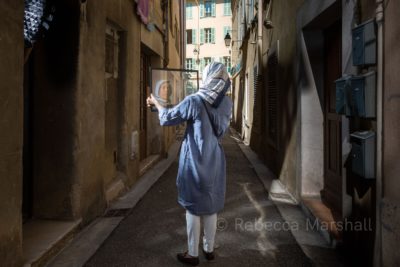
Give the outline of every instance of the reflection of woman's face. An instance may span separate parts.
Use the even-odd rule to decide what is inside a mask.
[[[159,92],[159,97],[165,100],[169,99],[168,98],[168,83],[167,82],[163,83],[160,87]]]

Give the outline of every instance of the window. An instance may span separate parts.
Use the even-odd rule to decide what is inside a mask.
[[[246,73],[245,78],[245,84],[244,101],[244,123],[247,123],[249,120],[249,111],[250,107],[249,98],[249,80],[248,73]]]
[[[186,6],[186,19],[192,19],[193,17],[193,16],[192,9],[193,11],[192,5],[194,4],[190,3],[187,3]]]
[[[231,58],[230,56],[226,56],[224,57],[223,58],[223,63],[226,67],[229,74],[231,71]]]
[[[212,43],[212,33],[211,28],[206,28],[205,31],[205,43]]]
[[[107,25],[106,29],[105,42],[105,69],[106,75],[107,77],[111,77],[118,78],[118,50],[119,34],[117,30],[113,27]]]
[[[193,58],[190,58],[186,59],[186,61],[185,68],[190,70],[194,69],[194,65],[193,62],[194,64],[193,60],[194,62]]]
[[[196,30],[194,29],[190,29],[186,30],[186,44],[196,44]]]
[[[216,5],[215,0],[201,0],[200,3],[200,17],[215,17],[216,15]]]
[[[201,29],[200,36],[200,42],[203,43],[215,43],[215,28],[204,28],[206,29]]]
[[[193,44],[192,35],[192,30],[190,29],[188,30],[186,30],[186,44]]]
[[[224,0],[224,16],[229,16],[233,15],[231,13],[231,0]]]
[[[202,72],[206,66],[212,62],[212,58],[210,57],[205,57],[201,59],[200,64],[200,71]]]
[[[212,3],[213,2],[209,1],[206,0],[204,5],[205,7],[205,17],[211,17],[212,15]]]

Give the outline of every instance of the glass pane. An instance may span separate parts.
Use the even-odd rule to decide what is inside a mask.
[[[165,107],[172,107],[180,103],[186,96],[195,92],[198,90],[198,73],[196,70],[182,69],[174,70],[176,69],[152,69],[151,74],[151,89],[152,93],[159,102]],[[192,59],[186,59],[186,68],[193,68]]]

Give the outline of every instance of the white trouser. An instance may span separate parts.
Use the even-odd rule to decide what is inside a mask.
[[[188,211],[186,211],[187,234],[188,236],[188,251],[189,255],[196,257],[198,256],[198,251],[200,235],[200,216],[193,215]],[[217,225],[217,213],[209,215],[202,215],[201,217],[203,221],[204,232],[203,241],[203,249],[207,252],[213,252],[214,246],[214,241]]]

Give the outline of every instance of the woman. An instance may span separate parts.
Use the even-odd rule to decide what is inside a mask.
[[[195,266],[199,264],[198,250],[200,234],[200,218],[202,218],[204,227],[203,252],[207,260],[214,260],[214,239],[216,231],[217,213],[224,207],[226,171],[225,155],[220,141],[228,128],[231,115],[232,101],[225,95],[230,86],[229,77],[224,64],[213,62],[203,70],[203,84],[198,92],[187,97],[175,107],[170,109],[163,107],[152,94],[147,100],[148,105],[154,104],[158,110],[161,125],[176,125],[187,121],[186,133],[181,147],[177,179],[178,197],[179,204],[186,209],[186,217],[188,241],[188,251],[176,255],[179,261]]]
[[[170,98],[172,94],[172,88],[170,82],[167,80],[161,80],[156,83],[154,94],[154,98],[164,107],[170,107],[171,104],[170,99]]]

